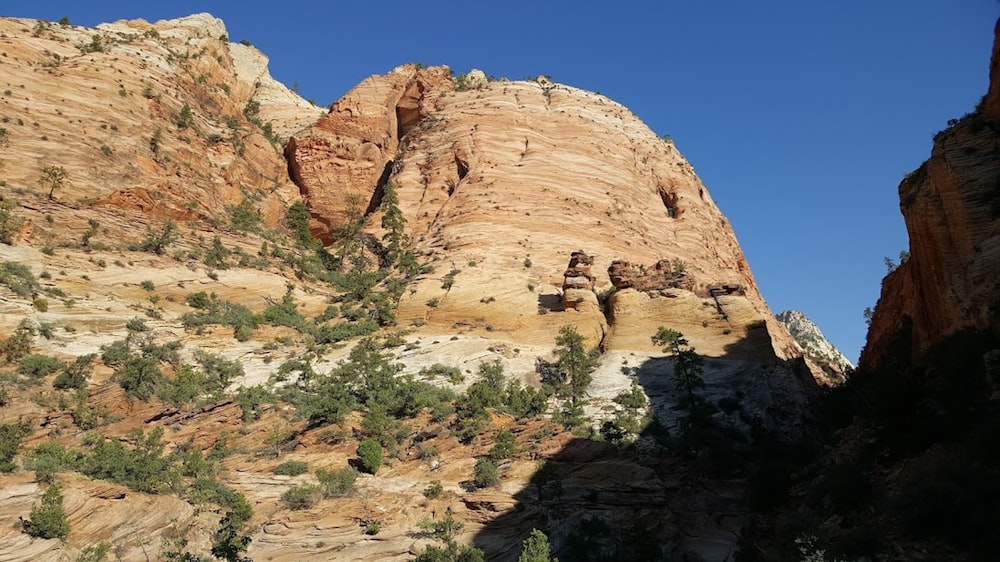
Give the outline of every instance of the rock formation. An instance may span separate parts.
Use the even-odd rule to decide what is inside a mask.
[[[591,272],[593,258],[582,251],[572,252],[568,267],[563,274],[562,301],[564,307],[576,308],[578,304],[586,300],[595,299],[593,294],[595,279]]]
[[[314,468],[347,467],[363,429],[362,411],[321,428],[293,416],[291,404],[260,406],[261,420],[249,420],[232,394],[242,387],[289,381],[288,367],[311,362],[317,375],[327,373],[352,350],[335,332],[370,319],[349,304],[337,284],[337,256],[317,252],[287,214],[292,203],[307,202],[314,236],[335,243],[347,224],[364,227],[366,250],[381,254],[380,206],[391,182],[420,274],[398,291],[397,324],[380,331],[406,376],[462,392],[482,362],[496,361],[520,383],[539,387],[536,359],[550,357],[561,326],[571,325],[603,352],[587,391],[585,412],[596,426],[621,412],[618,395],[635,387],[647,395],[660,425],[675,435],[685,417],[671,363],[650,339],[660,325],[682,331],[705,361],[704,400],[727,405],[713,416],[744,437],[762,431],[780,441],[800,438],[808,406],[799,348],[770,313],[727,221],[673,142],[659,138],[624,107],[604,97],[540,78],[534,81],[489,81],[481,71],[453,77],[449,69],[407,65],[365,80],[324,113],[269,77],[264,55],[247,45],[231,45],[222,22],[204,14],[163,22],[123,21],[93,29],[28,20],[0,19],[0,114],[11,145],[3,148],[3,212],[13,209],[14,245],[0,243],[0,263],[23,264],[38,283],[33,294],[17,294],[0,282],[0,342],[6,342],[23,318],[37,331],[30,350],[71,361],[140,331],[145,338],[179,342],[183,362],[202,350],[216,353],[243,368],[226,395],[204,396],[206,404],[127,398],[112,366],[95,361],[93,375],[79,394],[52,388],[54,373],[24,388],[5,384],[11,403],[0,408],[0,423],[34,420],[20,452],[51,441],[83,451],[85,426],[117,442],[132,443],[131,430],[164,428],[165,451],[233,449],[217,466],[219,482],[245,495],[253,505],[251,558],[281,560],[316,558],[408,561],[425,543],[412,537],[418,522],[451,507],[468,528],[461,541],[499,525],[484,541],[506,555],[531,518],[515,509],[526,497],[538,511],[541,498],[530,498],[538,458],[566,463],[565,492],[581,506],[627,520],[640,513],[662,523],[650,537],[711,559],[735,549],[747,511],[740,479],[710,488],[682,459],[661,457],[648,466],[617,455],[614,446],[581,441],[544,415],[521,421],[493,411],[479,432],[460,440],[455,427],[422,410],[377,476],[360,476],[356,496],[324,499],[314,509],[292,510],[280,499],[292,486],[315,484]],[[73,531],[65,542],[34,540],[10,525],[0,528],[0,559],[78,559],[83,547],[100,540],[120,546],[124,559],[139,559],[162,550],[162,538],[191,537],[191,548],[206,551],[223,509],[210,501],[197,509],[181,498],[162,499],[67,470],[62,474]],[[513,429],[519,452],[502,463],[503,486],[476,491],[462,487],[500,429]],[[1,475],[0,519],[28,513],[42,489],[27,472]],[[232,325],[191,323],[196,298],[226,304],[226,310],[259,327],[237,337]],[[36,188],[47,165],[68,172],[51,197]],[[307,462],[311,472],[297,476],[273,474],[284,459]],[[161,375],[171,382],[194,373],[169,363]],[[423,492],[430,480],[441,480],[444,495],[428,499]],[[576,512],[553,523],[568,532],[582,515]],[[447,382],[434,377],[442,364],[456,371]],[[0,368],[5,378],[18,369],[5,361]],[[643,446],[664,451],[654,435]],[[508,528],[498,518],[515,513]]]
[[[602,96],[552,82],[480,82],[459,77],[452,86],[445,68],[420,69],[406,64],[383,76],[371,77],[345,95],[317,125],[293,136],[287,151],[294,177],[322,231],[330,234],[353,213],[374,212],[382,183],[393,182],[416,249],[438,272],[418,280],[400,302],[399,320],[441,327],[483,324],[521,343],[542,343],[561,325],[571,323],[605,349],[656,349],[648,339],[664,321],[687,334],[706,352],[721,356],[729,350],[754,348],[753,357],[774,362],[796,357],[801,353],[765,305],[732,230],[691,168],[671,142],[655,135],[627,109]],[[627,289],[618,291],[615,321],[631,316],[635,322],[611,326],[600,303],[584,306],[574,282],[565,286],[565,256],[578,248],[593,258],[592,271],[605,273],[615,260],[652,264],[654,275],[683,265],[672,285],[679,294],[641,298],[656,301],[631,314]],[[592,285],[600,292],[613,288],[611,279],[596,273]],[[456,270],[453,284],[442,291],[441,275]],[[711,292],[718,287],[739,287],[717,298]],[[690,303],[681,314],[673,314],[679,303]]]
[[[991,84],[988,92],[975,111],[951,123],[949,128],[936,135],[930,159],[905,178],[899,186],[900,204],[910,242],[910,258],[885,278],[860,362],[861,368],[874,368],[891,359],[910,361],[939,339],[964,328],[1000,330],[1000,187],[1000,159],[997,148],[1000,137],[1000,50],[1000,30],[999,26],[990,72]]]
[[[803,350],[806,358],[821,369],[826,375],[825,383],[836,384],[844,381],[848,372],[854,368],[848,359],[824,337],[818,326],[801,312],[796,310],[786,310],[776,315],[777,320],[782,323]]]

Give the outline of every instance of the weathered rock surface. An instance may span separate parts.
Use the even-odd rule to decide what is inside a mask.
[[[607,321],[601,306],[563,305],[580,302],[585,276],[564,277],[567,253],[579,249],[592,257],[592,271],[604,273],[615,260],[654,264],[669,254],[671,267],[684,264],[683,286],[695,297],[709,297],[713,289],[736,286],[747,316],[761,325],[774,361],[797,357],[799,350],[765,305],[731,229],[691,168],[670,141],[660,139],[625,108],[601,96],[550,82],[492,82],[475,89],[449,92],[445,69],[420,70],[404,65],[381,77],[371,77],[346,95],[316,126],[293,137],[288,152],[293,172],[313,212],[331,230],[344,221],[349,206],[373,208],[380,180],[394,183],[417,250],[439,271],[420,280],[400,303],[399,318],[438,327],[485,325],[520,343],[539,343],[561,324],[572,324],[608,350],[619,340],[605,338]],[[714,332],[700,331],[693,341],[701,347],[705,338],[719,340],[713,348],[735,345],[744,333],[720,325]],[[672,326],[683,331],[713,319],[714,308]],[[647,339],[660,323],[675,321],[656,319],[635,328],[648,332],[643,349],[654,349]],[[611,279],[594,273],[593,286],[599,291],[611,288]],[[440,276],[457,269],[454,283],[443,289]],[[401,99],[413,99],[418,110],[401,110]]]
[[[86,207],[82,215],[99,216],[105,214],[190,220],[226,217],[227,209],[250,197],[266,223],[275,226],[289,203],[298,200],[298,191],[288,178],[282,155],[244,115],[244,108],[262,92],[261,118],[278,115],[292,123],[305,122],[322,112],[288,92],[280,97],[266,70],[266,59],[251,47],[229,44],[223,22],[205,13],[152,24],[139,20],[103,24],[96,29],[11,18],[0,19],[0,48],[7,54],[0,59],[0,113],[11,144],[3,153],[5,179],[11,188],[40,189],[38,179],[44,166],[63,167],[69,175],[53,195],[61,204]],[[142,232],[128,228],[117,231],[127,240]]]
[[[803,350],[806,358],[821,369],[826,375],[826,384],[836,384],[846,380],[846,374],[854,368],[850,361],[834,346],[823,335],[818,326],[801,312],[794,310],[786,310],[776,315],[777,320],[782,323]]]
[[[998,68],[1000,30],[998,26],[991,69],[991,88],[978,110],[967,115],[936,136],[930,159],[905,178],[899,186],[900,204],[910,241],[910,258],[883,280],[882,292],[873,317],[860,364],[864,368],[873,368],[890,359],[910,360],[944,337],[964,328],[997,330],[1000,306],[1000,154],[997,147],[1000,139],[1000,72]]]
[[[425,100],[451,88],[450,72],[445,66],[420,71],[415,65],[404,65],[383,76],[373,75],[354,88],[331,106],[330,111],[311,127],[292,136],[286,149],[292,175],[317,222],[313,234],[326,241],[332,240],[336,227],[372,211],[378,206],[378,187],[386,181],[402,137],[430,112]]]

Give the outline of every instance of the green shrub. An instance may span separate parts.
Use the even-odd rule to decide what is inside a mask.
[[[325,498],[344,497],[353,492],[355,483],[358,473],[352,468],[348,467],[340,470],[331,470],[329,471],[321,469],[316,471],[316,476],[320,484],[320,491]]]
[[[280,475],[297,476],[306,473],[308,470],[308,465],[306,462],[298,461],[287,461],[276,466],[273,470],[273,474]]]
[[[129,440],[134,445],[129,449],[120,441],[107,439],[100,435],[92,445],[90,453],[81,462],[81,472],[91,477],[110,481],[124,485],[133,490],[149,493],[158,493],[168,486],[176,487],[179,475],[174,466],[176,458],[162,454],[165,446],[162,440],[163,428],[159,426],[146,435],[139,428],[130,434]]]
[[[53,381],[53,388],[61,390],[81,390],[86,388],[90,374],[92,371],[92,361],[97,355],[93,354],[86,355],[77,357],[73,362],[65,365],[60,373]]]
[[[376,474],[382,462],[382,457],[383,453],[382,446],[377,440],[371,439],[366,439],[359,444],[358,451],[358,457],[359,467],[361,471],[371,474]]]
[[[265,387],[261,385],[256,385],[249,387],[241,387],[237,394],[237,401],[241,408],[243,415],[243,421],[249,421],[259,419],[262,413],[262,405],[273,399],[271,392]]]
[[[18,204],[8,199],[0,202],[0,243],[8,245],[13,245],[14,241],[14,237],[20,229],[25,220],[15,214],[14,209]],[[2,278],[2,266],[0,266],[0,278]],[[1,280],[0,284],[3,284]]]
[[[490,460],[497,461],[511,457],[517,452],[517,445],[515,435],[509,430],[503,430],[496,435],[494,445],[488,453]]]
[[[498,485],[500,480],[495,462],[489,458],[480,458],[475,465],[473,483],[478,488],[484,488]]]
[[[31,322],[27,319],[22,319],[13,333],[5,340],[0,345],[0,354],[2,354],[7,362],[12,363],[17,362],[29,353],[35,334],[35,329]]]
[[[303,485],[290,488],[282,494],[281,499],[289,509],[296,510],[301,510],[313,507],[318,502],[318,488],[313,485]]]
[[[41,354],[31,354],[22,358],[18,371],[20,375],[25,376],[36,381],[62,368],[64,365],[61,361],[54,357]]]
[[[69,451],[60,444],[50,442],[39,445],[24,455],[23,464],[23,469],[35,471],[37,480],[43,482],[51,482],[55,473],[75,469],[81,457],[78,453]]]
[[[20,297],[30,297],[34,294],[40,291],[41,288],[35,279],[29,267],[20,263],[7,261],[0,263],[0,285],[6,286],[10,290],[16,295]]]
[[[31,432],[31,426],[28,422],[20,421],[16,423],[8,423],[0,424],[0,472],[12,472],[16,467],[12,461],[16,454],[20,445],[21,440]]]
[[[36,504],[31,511],[29,520],[24,524],[24,531],[31,536],[45,539],[64,538],[70,533],[70,525],[63,504],[63,496],[59,484],[53,484],[48,487],[42,496],[40,504]]]
[[[429,499],[434,499],[439,497],[443,494],[444,490],[443,486],[440,480],[433,480],[423,491],[424,496]]]
[[[143,251],[153,253],[157,255],[164,255],[168,246],[177,240],[176,227],[175,223],[167,220],[160,231],[155,231],[148,228],[146,237],[142,242],[129,246],[129,249],[135,251]]]
[[[33,300],[33,307],[39,312],[44,313],[48,311],[48,306],[49,304],[47,299],[43,297],[38,297]]]

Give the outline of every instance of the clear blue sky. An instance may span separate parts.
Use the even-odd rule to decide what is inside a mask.
[[[141,17],[150,21],[207,11],[225,20],[232,40],[250,40],[270,57],[272,75],[322,104],[330,103],[368,75],[386,71],[403,62],[446,64],[459,73],[473,68],[514,79],[546,73],[560,82],[602,93],[629,107],[659,134],[669,133],[699,174],[734,227],[764,295],[775,313],[789,307],[804,311],[852,361],[864,343],[863,309],[877,301],[886,256],[897,256],[908,244],[895,189],[902,177],[929,156],[932,135],[950,120],[971,110],[986,91],[993,25],[1000,12],[997,0],[851,0],[824,3],[805,0],[596,2],[584,0],[481,2],[323,2],[95,1],[5,2],[3,15],[57,20],[64,16],[81,25]]]

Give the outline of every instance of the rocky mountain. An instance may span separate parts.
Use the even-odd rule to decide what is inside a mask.
[[[844,381],[848,372],[855,368],[844,355],[824,337],[818,326],[801,312],[796,310],[786,310],[776,315],[777,320],[784,326],[803,350],[807,359],[822,369],[827,374],[829,383],[836,384]]]
[[[910,241],[910,258],[885,278],[860,362],[862,367],[875,368],[891,358],[912,361],[936,342],[963,329],[998,330],[1000,302],[1000,184],[1000,159],[996,158],[1000,115],[1000,69],[996,44],[990,70],[990,89],[974,111],[950,123],[948,128],[935,136],[931,157],[903,180],[899,187],[900,204]]]
[[[230,43],[223,22],[204,14],[163,22],[123,21],[92,28],[0,17],[0,204],[0,486],[0,517],[27,519],[52,480],[61,484],[71,533],[63,540],[29,536],[30,524],[0,528],[0,559],[18,560],[76,559],[105,545],[123,559],[240,544],[239,532],[253,536],[246,552],[255,559],[410,560],[432,542],[418,523],[447,515],[465,526],[454,543],[480,546],[491,560],[513,560],[531,528],[545,526],[560,553],[658,549],[662,556],[730,559],[748,523],[749,456],[763,443],[789,443],[808,435],[813,377],[798,345],[768,310],[731,228],[684,157],[624,107],[602,96],[550,81],[488,81],[482,73],[405,65],[365,80],[326,110],[312,106],[269,76],[266,57],[251,46]],[[340,492],[333,475],[359,461],[359,441],[376,438],[387,453],[375,474],[361,474]],[[577,349],[574,360],[593,380],[575,395],[557,349]],[[694,353],[696,369],[685,378],[667,352]],[[652,342],[661,326],[683,333],[683,343]],[[483,460],[492,462],[497,482],[477,485]],[[134,475],[120,465],[162,469]],[[505,393],[506,406],[485,389]]]

